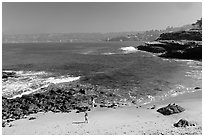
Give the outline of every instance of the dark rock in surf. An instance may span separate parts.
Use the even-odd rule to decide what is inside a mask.
[[[114,102],[113,104],[112,104],[106,107],[110,108],[113,108],[117,106]]]
[[[202,89],[200,87],[197,87],[193,88],[197,90],[198,89]]]
[[[37,118],[34,117],[30,117],[29,120],[33,120]]]
[[[184,127],[191,126],[195,126],[195,124],[191,123],[188,121],[184,119],[180,119],[177,123],[174,124],[174,127]]]
[[[86,91],[84,89],[80,89],[79,92],[82,94],[86,94]]]
[[[149,109],[155,109],[157,107],[154,105]]]
[[[185,109],[175,104],[169,104],[168,106],[157,109],[159,110],[156,111],[164,115],[170,115],[183,112],[184,110],[185,112]]]
[[[6,79],[10,77],[16,77],[16,73],[14,72],[2,72],[2,79]]]
[[[136,48],[139,50],[155,53],[163,53],[167,51],[162,47],[160,47],[160,46],[162,43],[160,44],[152,44],[155,46],[149,45],[141,45]],[[158,46],[156,45],[160,45],[159,46]]]

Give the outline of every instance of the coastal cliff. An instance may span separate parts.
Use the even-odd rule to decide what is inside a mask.
[[[160,57],[169,58],[186,59],[201,60],[202,58],[202,23],[200,24],[196,23],[199,21],[203,22],[202,21],[202,19],[201,19],[196,22],[192,28],[188,30],[172,32],[164,33],[161,34],[155,41],[151,42],[146,42],[145,45],[141,45],[137,47],[139,51],[140,50],[155,53],[160,53],[159,56]]]

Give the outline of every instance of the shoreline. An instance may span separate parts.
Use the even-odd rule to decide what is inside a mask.
[[[202,83],[202,74],[200,79],[197,74],[193,78],[193,83],[188,79],[186,77],[186,86],[176,87],[165,93],[157,96],[148,95],[146,98],[142,98],[141,102],[132,103],[132,98],[129,98],[125,101],[118,96],[112,91],[107,89],[103,89],[103,87],[85,85],[77,80],[69,83],[61,83],[44,90],[44,92],[49,92],[54,89],[54,93],[45,96],[53,95],[57,97],[55,93],[60,89],[60,101],[62,101],[63,93],[66,89],[71,93],[69,97],[74,97],[71,103],[75,102],[75,107],[65,108],[61,110],[57,108],[59,107],[51,106],[57,110],[52,112],[52,109],[47,109],[42,112],[38,110],[35,114],[25,115],[19,115],[21,118],[10,122],[6,127],[2,128],[2,134],[31,134],[62,134],[81,135],[88,134],[92,135],[119,134],[125,134],[142,135],[146,134],[150,135],[155,134],[168,134],[172,135],[177,134],[202,134]],[[82,112],[83,107],[78,104],[75,99],[79,99],[77,96],[86,97],[97,94],[97,107],[88,112],[89,122],[88,124],[84,123],[84,113],[76,113],[76,110],[72,110],[77,107],[82,110],[77,110]],[[174,114],[170,116],[164,116],[156,111],[156,110],[169,104],[170,103],[175,103],[187,110],[178,114]],[[185,119],[195,123],[196,127],[177,128],[172,125],[181,119]],[[41,100],[38,97],[31,95],[33,99]],[[47,101],[53,101],[50,97]],[[151,109],[153,105],[156,108]],[[24,127],[26,130],[21,131]],[[77,94],[76,98],[75,98],[74,94]],[[195,66],[194,63],[191,65]],[[82,102],[86,100],[82,100]]]
[[[84,113],[78,113],[78,114],[73,111],[69,113],[54,113],[50,112],[46,113],[41,113],[33,114],[27,117],[34,117],[37,119],[31,120],[27,119],[23,119],[17,120],[11,123],[13,125],[10,127],[4,127],[2,130],[2,134],[74,134],[80,135],[85,134],[101,135],[110,134],[129,134],[140,135],[149,134],[147,135],[156,134],[171,134],[169,135],[178,134],[202,134],[202,91],[200,90],[192,93],[188,93],[169,98],[165,100],[158,102],[152,103],[136,108],[135,106],[127,107],[123,107],[114,109],[110,108],[95,108],[88,113],[89,120],[89,124],[83,123],[84,119]],[[167,105],[170,103],[175,103],[185,108],[186,110],[180,113],[171,115],[169,116],[165,116],[155,111],[159,108]],[[178,128],[171,126],[175,123],[182,118],[183,118],[196,123],[195,127]],[[154,109],[148,109],[153,105],[157,107]],[[76,121],[76,124],[71,123]],[[22,130],[19,129],[26,129]]]

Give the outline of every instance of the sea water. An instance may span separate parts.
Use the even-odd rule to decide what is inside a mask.
[[[138,51],[136,47],[142,43],[136,42],[96,42],[94,43],[33,43],[3,44],[2,51],[2,67],[4,71],[15,71],[19,77],[10,79],[2,82],[2,95],[16,96],[20,96],[22,94],[28,94],[41,88],[49,86],[49,84],[54,84],[78,80],[81,82],[104,87],[110,90],[117,91],[116,93],[122,98],[128,96],[134,99],[140,100],[145,99],[151,101],[157,98],[162,98],[170,95],[174,96],[178,94],[182,94],[186,92],[193,92],[195,87],[200,87],[202,78],[202,62],[190,60],[186,60],[166,59],[158,57],[154,54],[146,52]]]

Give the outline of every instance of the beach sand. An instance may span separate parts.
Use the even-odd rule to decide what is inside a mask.
[[[100,135],[129,134],[137,135],[150,134],[202,134],[202,91],[197,90],[196,92],[192,93],[188,93],[167,99],[163,101],[153,103],[136,108],[136,106],[126,107],[120,107],[115,109],[111,108],[95,108],[88,112],[88,117],[89,123],[84,123],[84,113],[75,113],[75,111],[68,113],[54,113],[50,112],[46,113],[41,113],[30,115],[28,118],[14,121],[11,123],[11,127],[6,127],[2,128],[2,134],[17,135],[24,135],[22,134],[31,135],[44,135],[42,134],[50,135],[54,134],[58,135],[75,134],[80,135],[91,134],[96,135]],[[155,111],[159,108],[167,105],[170,103],[175,103],[184,108],[185,108],[185,111],[178,114],[174,114],[169,116],[165,116]],[[177,122],[182,118],[197,124],[194,126],[183,128],[177,128],[172,125]],[[156,105],[156,109],[149,109],[152,105]],[[29,121],[29,117],[34,117],[37,118]]]

